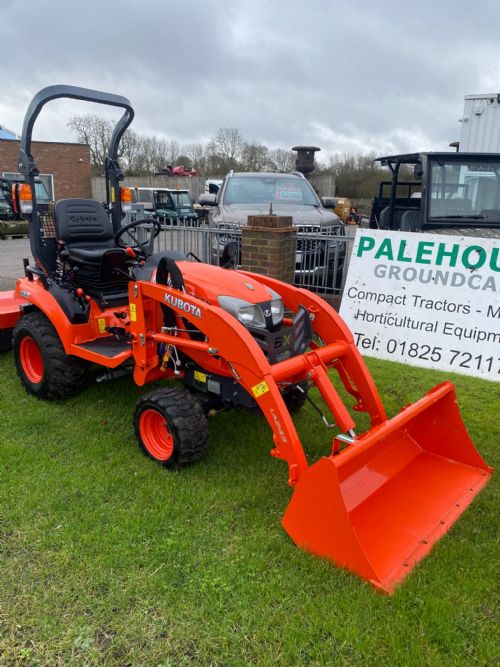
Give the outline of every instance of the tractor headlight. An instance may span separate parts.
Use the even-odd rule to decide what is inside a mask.
[[[271,303],[271,310],[273,325],[277,325],[281,323],[283,319],[284,311],[284,307],[282,299],[278,298],[279,299],[274,299]]]
[[[265,327],[265,321],[263,313],[258,304],[251,304],[244,300],[228,296],[218,296],[218,302],[221,308],[230,313],[246,326]]]
[[[240,308],[237,314],[237,317],[243,324],[252,326],[265,327],[265,322],[263,314],[261,308],[257,305],[252,304],[244,307]]]
[[[267,288],[267,290],[270,294],[272,298],[271,303],[271,312],[273,325],[276,326],[282,322],[284,313],[284,306],[283,301],[279,294],[270,288]]]

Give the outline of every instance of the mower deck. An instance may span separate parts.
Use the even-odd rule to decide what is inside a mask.
[[[4,291],[0,292],[0,330],[12,329],[21,315],[21,307],[27,303],[25,299],[15,296],[14,290]]]

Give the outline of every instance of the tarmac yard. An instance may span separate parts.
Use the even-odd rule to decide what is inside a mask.
[[[6,290],[13,289],[17,278],[23,275],[23,267],[22,260],[25,256],[31,259],[30,243],[28,238],[21,238],[19,239],[0,239],[0,290]]]

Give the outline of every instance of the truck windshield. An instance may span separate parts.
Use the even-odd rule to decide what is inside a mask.
[[[262,177],[248,176],[236,176],[229,178],[224,194],[224,204],[242,204],[269,203],[316,206],[320,205],[308,181],[298,178],[267,176]]]
[[[431,177],[429,197],[429,219],[444,219],[442,218],[481,220],[485,222],[500,222],[500,161],[473,161],[465,163],[458,163],[454,161],[435,161],[431,163]]]
[[[164,192],[160,191],[155,193],[156,203],[157,207],[163,207],[172,208],[172,203],[169,192]]]
[[[189,194],[185,192],[172,192],[171,195],[175,205],[176,205],[176,208],[191,208],[192,204],[192,201]]]

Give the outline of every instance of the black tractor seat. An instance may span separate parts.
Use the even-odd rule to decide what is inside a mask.
[[[116,246],[114,239],[114,230],[110,219],[102,204],[93,200],[85,199],[66,199],[55,202],[54,217],[57,241],[64,243],[60,255],[61,259],[71,267],[72,273],[71,282],[85,290],[89,295],[93,296],[101,308],[121,306],[128,304],[128,266],[131,259],[124,248]]]
[[[102,259],[104,255],[107,250],[103,250],[103,248],[85,248],[77,247],[72,246],[71,248],[66,247],[67,252],[69,253],[72,258],[79,260],[83,262],[92,263],[99,263]]]
[[[86,199],[66,199],[56,201],[54,215],[57,240],[64,242],[65,249],[71,258],[90,263],[99,263],[108,249],[115,249],[125,253],[124,248],[118,249],[114,241],[114,231],[110,220],[103,206],[97,201]]]

